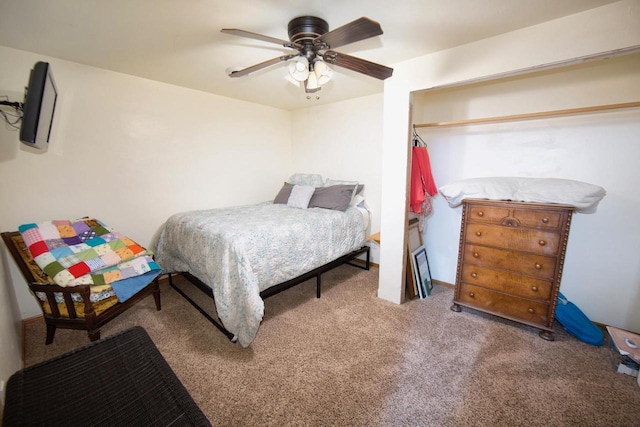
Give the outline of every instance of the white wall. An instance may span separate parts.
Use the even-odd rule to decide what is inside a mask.
[[[4,400],[7,380],[14,372],[22,368],[21,359],[21,348],[20,344],[21,336],[21,322],[18,314],[17,305],[17,301],[14,290],[11,286],[5,286],[8,280],[7,276],[8,272],[5,266],[5,256],[0,257],[0,381],[3,381],[0,393],[0,417],[2,414],[2,408],[4,404]]]
[[[378,295],[382,298],[399,303],[403,297],[403,276],[407,199],[406,192],[408,151],[406,143],[409,134],[410,112],[410,92],[487,77],[599,53],[640,45],[640,3],[636,0],[625,0],[605,6],[545,23],[433,54],[395,65],[393,78],[385,80],[383,146],[381,232],[385,239],[380,252],[380,279]]]
[[[382,153],[382,117],[383,95],[379,94],[321,106],[311,107],[295,111],[292,115],[292,144],[293,166],[296,171],[310,173],[319,173],[325,178],[348,180],[356,180],[365,186],[364,194],[372,215],[369,234],[380,232],[380,196]],[[372,245],[371,252],[372,262],[379,263],[378,245]]]
[[[637,248],[640,237],[640,223],[634,219],[640,217],[640,196],[636,190],[640,177],[636,164],[640,154],[640,108],[632,109],[564,117],[447,128],[422,128],[419,133],[428,144],[435,178],[438,186],[460,179],[482,176],[510,176],[553,177],[579,180],[603,186],[608,192],[595,215],[574,214],[568,246],[561,291],[594,321],[640,331],[640,314],[636,309],[640,303],[640,259]],[[415,123],[444,121],[638,101],[640,97],[640,53],[626,56],[492,82],[422,93],[414,98]],[[450,209],[441,196],[436,196],[434,213],[427,221],[426,242],[434,278],[451,283],[455,283],[461,208]]]

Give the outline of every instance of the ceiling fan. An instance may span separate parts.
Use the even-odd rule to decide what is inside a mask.
[[[278,44],[284,47],[297,50],[297,52],[280,56],[243,69],[231,71],[229,77],[240,77],[267,67],[294,59],[289,65],[289,75],[299,82],[304,82],[305,92],[310,93],[319,91],[322,84],[326,83],[331,77],[333,71],[325,64],[330,64],[341,67],[383,80],[391,76],[394,69],[385,66],[352,56],[337,52],[332,49],[383,34],[380,24],[368,18],[363,17],[330,31],[327,22],[321,18],[310,16],[302,16],[292,19],[288,24],[289,41],[238,29],[222,29],[221,32]]]

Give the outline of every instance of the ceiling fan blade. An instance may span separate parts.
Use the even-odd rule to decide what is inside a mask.
[[[295,43],[289,41],[268,36],[243,30],[237,29],[222,29],[221,32],[224,33],[244,37],[250,38],[273,43],[278,44],[284,47],[291,48],[300,48],[301,46]]]
[[[368,18],[363,17],[358,19],[326,33],[314,39],[314,44],[320,49],[327,49],[336,48],[344,45],[362,40],[383,34],[383,32],[379,23]]]
[[[246,68],[237,71],[233,71],[228,75],[231,77],[240,77],[259,70],[281,62],[286,61],[300,55],[298,54],[294,54],[290,55],[285,55],[268,60]]]
[[[323,59],[328,63],[368,75],[369,76],[383,80],[391,76],[393,72],[393,69],[382,65],[334,51],[328,51],[323,54]]]

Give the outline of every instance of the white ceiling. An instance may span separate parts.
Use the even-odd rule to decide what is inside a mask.
[[[220,33],[221,28],[236,28],[287,40],[287,23],[296,16],[309,15],[325,18],[332,30],[365,15],[381,23],[384,35],[341,47],[337,51],[389,66],[401,61],[604,5],[617,0],[215,0],[0,0],[0,45],[225,96],[289,110],[383,92],[383,83],[379,80],[337,67],[333,80],[309,100],[301,88],[296,87],[286,79],[286,64],[281,63],[240,78],[229,78],[225,71],[229,66],[247,67],[292,51],[266,42]]]

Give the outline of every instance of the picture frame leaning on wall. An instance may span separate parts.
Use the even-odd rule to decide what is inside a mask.
[[[423,245],[412,252],[412,265],[416,282],[419,288],[420,298],[427,298],[431,293],[433,286],[426,249]]]

